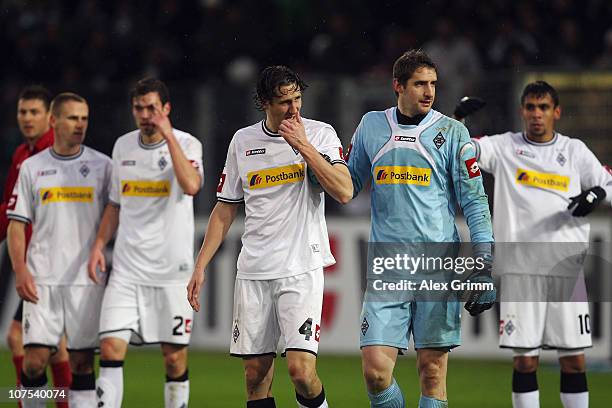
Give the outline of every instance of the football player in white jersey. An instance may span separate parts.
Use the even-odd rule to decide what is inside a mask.
[[[96,405],[94,364],[94,350],[98,344],[98,321],[104,286],[95,284],[87,276],[87,253],[94,240],[104,207],[107,201],[111,170],[111,161],[107,156],[82,145],[88,125],[89,109],[85,99],[73,93],[61,93],[52,101],[50,123],[56,135],[52,147],[26,160],[21,167],[17,184],[13,193],[17,201],[6,211],[10,221],[8,232],[9,253],[16,275],[16,285],[19,295],[25,300],[23,308],[23,335],[25,350],[22,380],[23,388],[45,389],[47,381],[45,370],[53,350],[57,348],[62,334],[66,334],[72,378],[69,402],[72,407],[91,407]],[[25,258],[25,227],[30,222],[33,227],[33,235]],[[45,407],[45,400],[23,399],[23,407]]]
[[[185,298],[185,290],[193,265],[194,230],[193,197],[201,188],[203,181],[201,143],[192,135],[173,128],[169,119],[171,108],[168,89],[164,83],[156,79],[142,79],[131,92],[132,113],[138,129],[124,135],[117,140],[113,149],[113,173],[110,191],[110,203],[106,208],[96,240],[91,251],[89,266],[90,277],[97,280],[96,269],[107,270],[103,250],[117,230],[112,269],[103,301],[100,322],[101,354],[97,393],[101,406],[113,408],[121,406],[123,394],[123,363],[129,342],[136,344],[160,343],[166,370],[164,394],[166,408],[184,407],[188,405],[189,391],[187,352],[194,312]]]
[[[236,215],[239,204],[245,203],[245,231],[242,237],[243,246],[238,259],[230,350],[231,355],[241,357],[244,365],[248,408],[276,407],[271,389],[274,371],[274,362],[279,340],[282,336],[290,376],[296,390],[296,397],[299,407],[328,407],[324,391],[316,372],[316,355],[318,348],[323,290],[323,268],[335,262],[330,250],[324,214],[324,190],[339,202],[346,203],[352,196],[352,182],[342,154],[341,144],[333,128],[325,123],[300,117],[302,92],[307,86],[296,73],[284,66],[271,66],[261,71],[256,90],[256,104],[266,115],[264,120],[236,132],[229,146],[226,163],[217,188],[218,202],[211,213],[206,234],[188,288],[188,300],[196,311],[200,310],[199,295],[204,279],[204,271],[221,244]]]
[[[584,218],[604,200],[609,202],[612,197],[612,178],[582,141],[564,136],[555,131],[555,124],[562,114],[558,95],[555,89],[543,80],[526,85],[521,98],[521,113],[525,128],[523,132],[515,133],[509,132],[477,139],[478,162],[481,168],[495,176],[494,231],[498,245],[497,259],[507,259],[503,253],[509,253],[508,242],[519,243],[524,242],[519,259],[496,265],[497,272],[502,275],[500,331],[500,346],[514,349],[514,364],[512,401],[514,407],[525,408],[539,407],[539,394],[536,373],[540,348],[557,349],[561,370],[561,400],[565,408],[582,408],[588,406],[588,394],[585,370],[584,348],[591,347],[588,302],[570,302],[570,297],[566,295],[562,302],[553,302],[542,293],[531,294],[529,298],[516,298],[535,287],[544,287],[559,292],[568,281],[571,295],[575,282],[582,283],[581,263],[575,268],[567,270],[559,268],[543,270],[536,266],[546,253],[584,248],[589,239],[589,222]]]

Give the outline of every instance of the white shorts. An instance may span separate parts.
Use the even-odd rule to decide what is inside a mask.
[[[263,355],[276,355],[281,335],[284,343],[282,351],[305,351],[316,355],[318,350],[323,293],[323,269],[319,268],[299,275],[271,280],[257,280],[235,279],[233,319],[230,347],[230,354],[239,357],[251,357]]]
[[[587,302],[501,302],[500,324],[499,328],[500,336],[500,347],[504,348],[527,349],[537,349],[541,348],[566,350],[581,349],[592,346],[589,308]]]
[[[538,275],[508,274],[501,277],[500,328],[500,347],[522,349],[517,351],[523,355],[526,349],[558,349],[564,351],[569,351],[592,346],[589,309],[587,302],[569,302],[570,299],[576,299],[577,288],[584,286],[584,277],[580,275],[573,278],[561,276]]]
[[[193,318],[193,311],[187,300],[186,284],[167,286],[161,287],[140,285],[115,279],[111,275],[102,304],[99,330],[100,338],[112,337],[119,338],[136,345],[159,343],[166,343],[180,345],[187,345],[190,340]]]
[[[57,348],[63,334],[66,334],[67,342],[67,348],[71,351],[94,349],[98,346],[98,330],[100,310],[104,289],[102,285],[57,286],[53,285],[36,285],[39,299],[37,303],[24,302],[22,326],[24,346],[40,346]]]

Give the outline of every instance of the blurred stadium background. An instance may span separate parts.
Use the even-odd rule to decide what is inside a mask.
[[[583,139],[604,164],[612,164],[612,4],[609,0],[461,1],[433,0],[414,4],[395,0],[380,2],[263,0],[258,2],[219,0],[144,0],[132,1],[0,0],[0,47],[3,56],[0,79],[0,180],[4,180],[12,152],[22,139],[15,120],[17,94],[24,85],[41,82],[55,93],[70,90],[87,97],[92,111],[86,144],[110,154],[115,138],[133,128],[127,92],[133,81],[152,74],[169,83],[173,108],[171,118],[176,128],[191,132],[203,142],[206,184],[196,199],[198,246],[215,199],[215,185],[234,131],[261,118],[252,103],[253,83],[259,70],[269,64],[286,64],[299,71],[310,86],[304,98],[303,115],[332,123],[346,147],[363,112],[395,104],[390,82],[392,62],[406,49],[420,47],[429,52],[440,68],[436,109],[450,114],[461,95],[477,95],[487,100],[487,107],[467,120],[473,136],[522,129],[517,105],[523,85],[537,78],[546,80],[559,89],[564,116],[558,125],[559,132]],[[342,407],[367,406],[357,349],[358,315],[361,303],[363,263],[368,234],[369,199],[365,193],[344,208],[328,200],[329,230],[338,264],[326,271],[326,288],[320,366],[331,404]],[[208,283],[203,297],[204,311],[196,316],[191,353],[192,405],[240,406],[243,396],[240,362],[226,357],[231,323],[231,294],[242,223],[238,220],[208,273]],[[497,350],[497,313],[487,313],[478,319],[464,318],[464,346],[453,352],[449,373],[449,393],[454,406],[510,406],[511,353]],[[609,406],[612,353],[612,304],[592,303],[593,349],[588,351],[592,407]],[[128,353],[126,368],[126,406],[160,406],[163,377],[161,359],[155,349]],[[13,385],[13,370],[3,337],[17,301],[4,245],[0,262],[0,387]],[[550,365],[541,369],[542,406],[559,406],[556,353],[543,354]],[[412,352],[400,361],[398,375],[410,403],[415,406],[418,393]],[[593,240],[612,242],[612,226],[609,209],[592,216]],[[293,406],[293,392],[282,369],[278,372],[274,388],[281,406]],[[594,265],[596,279],[612,279],[608,262]],[[611,245],[605,244],[604,259],[610,259]],[[598,280],[590,284],[591,288],[608,287]]]

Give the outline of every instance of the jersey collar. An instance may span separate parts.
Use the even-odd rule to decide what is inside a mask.
[[[66,161],[73,160],[78,158],[83,154],[84,150],[85,150],[83,145],[81,145],[80,148],[79,152],[73,155],[61,155],[57,153],[53,150],[53,146],[49,147],[49,151],[52,157],[58,160]]]
[[[537,146],[546,146],[554,144],[557,140],[558,138],[558,134],[559,133],[555,132],[553,137],[550,141],[546,142],[535,142],[527,138],[526,133],[522,131],[522,136],[525,142],[532,145]]]
[[[265,124],[265,119],[261,121],[262,130],[267,136],[274,137],[280,137],[280,135],[279,133],[275,133],[268,129],[266,125]]]
[[[432,117],[434,110],[432,109],[425,115],[424,115],[422,119],[418,124],[414,125],[406,125],[400,124],[398,123],[397,114],[399,110],[396,105],[393,113],[392,118],[395,124],[401,127],[401,128],[408,129],[416,127],[426,122]]]
[[[149,150],[155,149],[166,144],[167,143],[165,139],[153,144],[146,144],[142,141],[142,137],[140,133],[138,133],[138,143],[140,147],[144,149]]]

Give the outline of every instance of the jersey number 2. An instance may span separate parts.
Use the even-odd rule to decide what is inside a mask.
[[[173,320],[177,321],[176,325],[173,328],[172,334],[175,336],[181,336],[185,333],[190,333],[191,331],[191,319],[185,319],[181,316],[178,315],[173,317]]]

